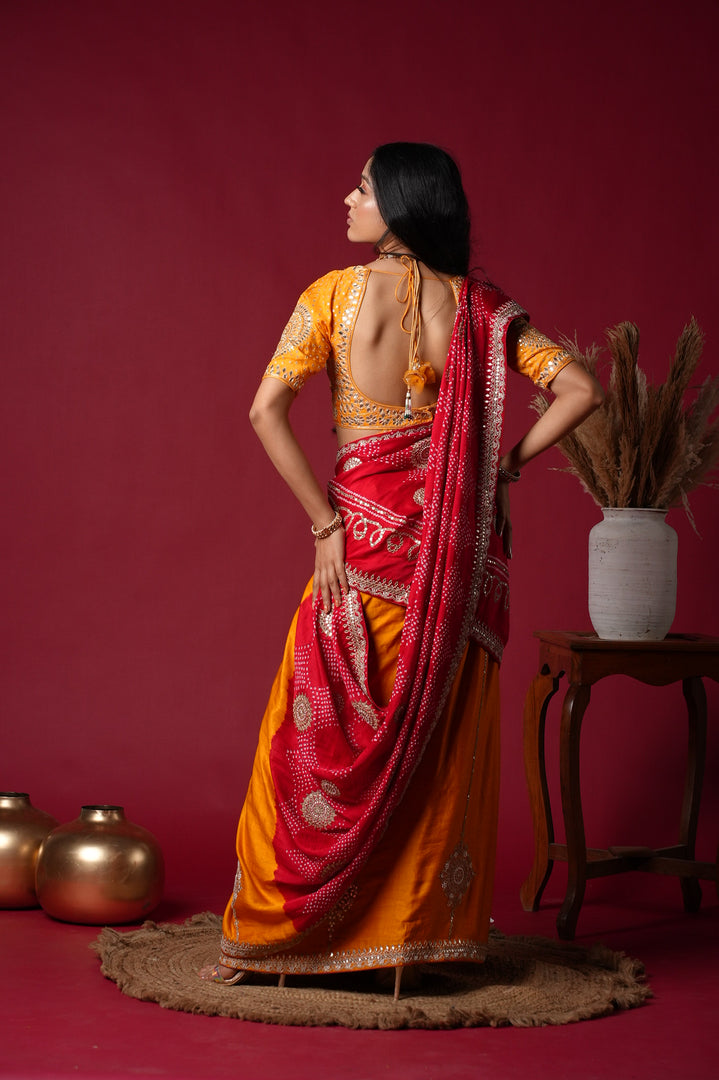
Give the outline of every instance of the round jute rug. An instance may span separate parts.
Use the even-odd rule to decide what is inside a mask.
[[[607,1015],[618,1009],[640,1006],[652,993],[643,981],[643,964],[599,945],[588,949],[535,937],[506,937],[496,932],[491,935],[486,963],[428,965],[420,967],[421,979],[404,989],[398,1002],[392,1000],[393,972],[382,988],[375,971],[322,976],[288,976],[285,988],[277,987],[277,977],[253,975],[250,982],[231,987],[200,981],[197,970],[216,961],[221,923],[216,914],[204,913],[189,919],[184,925],[147,922],[136,931],[118,932],[107,927],[92,946],[101,958],[103,975],[116,982],[122,993],[175,1010],[277,1024],[315,1026],[339,1025],[354,1028],[448,1028],[482,1026],[527,1026],[558,1025]]]

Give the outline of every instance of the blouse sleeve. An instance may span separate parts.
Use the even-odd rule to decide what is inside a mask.
[[[332,272],[311,285],[301,296],[285,328],[272,358],[264,373],[263,378],[272,377],[281,379],[297,392],[301,389],[309,377],[325,368],[331,351],[332,296],[337,274]]]
[[[508,363],[511,369],[530,378],[540,388],[546,388],[561,369],[571,363],[573,359],[570,354],[558,346],[524,319],[517,321],[516,327],[517,331],[516,346],[513,354],[508,355]]]

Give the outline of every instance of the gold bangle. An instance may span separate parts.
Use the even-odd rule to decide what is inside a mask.
[[[517,482],[520,478],[520,471],[510,472],[500,465],[498,467],[498,481],[508,483]]]
[[[320,529],[316,528],[314,524],[311,525],[311,530],[315,539],[321,540],[329,537],[342,526],[342,517],[339,511],[336,511],[334,517],[328,525]]]

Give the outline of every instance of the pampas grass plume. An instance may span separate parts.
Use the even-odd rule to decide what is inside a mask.
[[[640,507],[665,509],[682,504],[694,526],[687,496],[692,489],[705,483],[719,464],[719,417],[713,416],[719,406],[719,377],[707,377],[698,387],[693,380],[703,347],[704,336],[693,317],[680,335],[665,383],[652,386],[639,366],[639,328],[627,321],[607,330],[606,337],[611,360],[609,383],[604,405],[557,445],[568,463],[566,470],[575,476],[600,507]],[[575,339],[561,338],[561,346],[589,371],[598,378],[601,352],[595,344],[583,353]],[[549,400],[539,393],[531,404],[539,416],[547,410]]]

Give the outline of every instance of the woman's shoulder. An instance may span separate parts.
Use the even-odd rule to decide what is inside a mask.
[[[361,265],[355,265],[345,268],[331,270],[311,283],[304,292],[329,292],[341,285],[349,282],[353,282],[369,273],[368,267]]]
[[[300,302],[315,311],[332,309],[337,302],[346,299],[355,288],[361,287],[369,271],[365,266],[359,265],[330,271],[310,284],[301,295]]]

